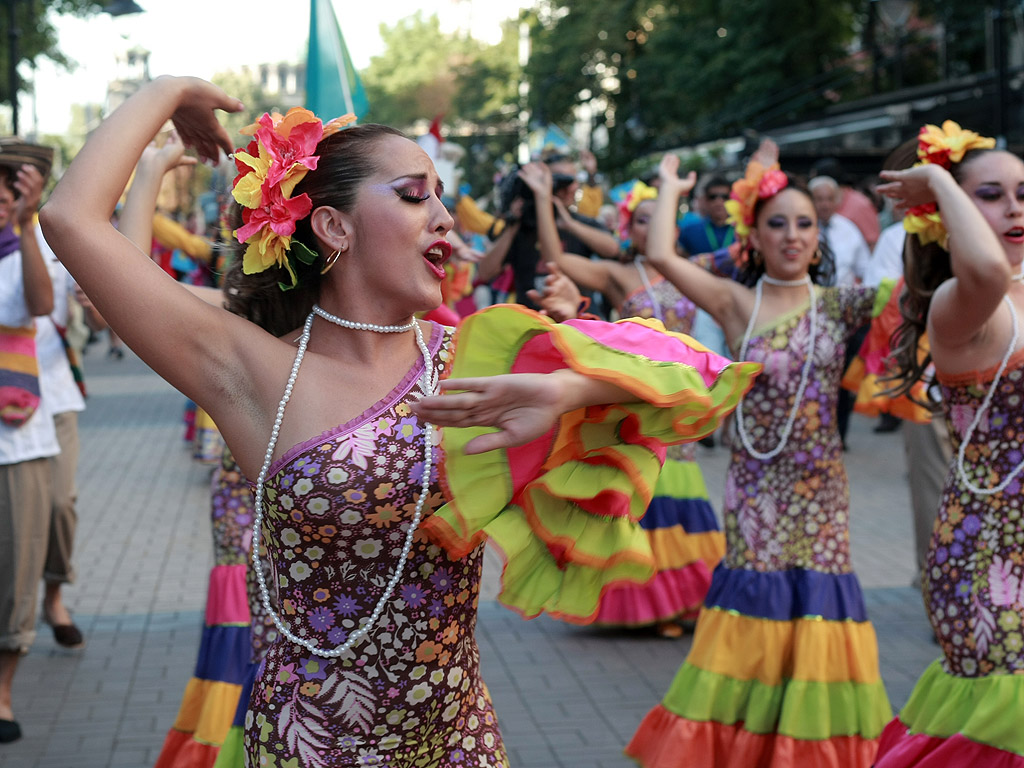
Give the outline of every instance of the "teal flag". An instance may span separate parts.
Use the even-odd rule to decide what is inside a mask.
[[[310,24],[306,78],[306,107],[325,121],[347,113],[353,113],[361,119],[369,109],[369,104],[358,74],[353,66],[330,0],[311,0],[310,11]]]

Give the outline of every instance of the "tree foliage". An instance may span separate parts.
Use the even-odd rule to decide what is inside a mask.
[[[541,0],[534,15],[531,56],[526,73],[530,83],[530,107],[541,122],[569,121],[577,105],[591,100],[598,105],[610,137],[609,159],[614,166],[653,146],[708,139],[737,132],[753,124],[822,106],[830,97],[829,91],[849,81],[849,70],[844,63],[855,32],[856,0],[560,0]]]
[[[12,52],[10,42],[11,27],[9,13],[13,7],[17,42],[18,62],[35,61],[40,58],[45,58],[65,67],[74,65],[58,47],[57,32],[52,22],[53,15],[71,15],[86,17],[102,12],[103,3],[87,0],[5,0],[0,7],[0,73],[0,102],[9,103],[11,99],[8,80]],[[19,77],[18,91],[24,89],[24,84]]]

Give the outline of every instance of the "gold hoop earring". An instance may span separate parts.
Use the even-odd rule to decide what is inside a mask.
[[[823,253],[821,247],[819,246],[811,260],[811,265],[819,265],[822,261],[823,257]]]
[[[751,248],[750,251],[750,257],[751,261],[756,267],[760,267],[763,262],[763,258],[758,250]]]
[[[338,248],[328,256],[325,260],[324,266],[320,273],[322,275],[327,273],[334,265],[338,260],[343,249]]]

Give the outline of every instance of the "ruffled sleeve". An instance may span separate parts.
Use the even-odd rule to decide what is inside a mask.
[[[522,447],[466,456],[464,444],[491,428],[446,428],[442,437],[445,453],[444,478],[450,501],[422,524],[428,534],[455,556],[462,556],[488,536],[506,559],[499,600],[529,618],[546,611],[568,621],[587,624],[596,613],[602,591],[618,582],[646,582],[655,572],[649,540],[638,523],[650,502],[667,445],[696,440],[714,431],[750,387],[760,365],[723,359],[685,335],[668,332],[658,320],[634,318],[613,323],[579,320],[558,324],[519,305],[495,306],[464,319],[457,332],[452,379],[511,373],[544,373],[567,368],[616,385],[634,394],[636,402],[590,407],[566,414],[548,434]]]
[[[899,300],[903,287],[903,278],[897,280],[883,280],[879,286],[872,312],[872,318],[868,333],[858,353],[845,373],[842,384],[845,389],[857,393],[854,410],[864,415],[872,417],[885,413],[918,423],[928,423],[931,419],[930,411],[918,403],[927,402],[926,384],[921,381],[915,382],[909,397],[906,393],[895,397],[885,393],[897,383],[883,380],[889,373],[887,360],[891,352],[891,337],[902,321],[899,305]]]

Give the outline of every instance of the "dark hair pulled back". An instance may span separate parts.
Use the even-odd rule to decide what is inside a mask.
[[[834,258],[826,243],[819,242],[820,259],[809,265],[808,273],[814,283],[825,286],[834,284]],[[747,256],[744,266],[740,269],[737,281],[751,288],[765,272],[764,259],[759,257],[748,241],[743,246]],[[788,190],[793,190],[803,195],[813,203],[813,197],[804,183],[793,175],[786,173],[787,185],[775,195],[758,199],[754,207],[754,222],[752,226],[756,227],[764,206],[778,195]]]
[[[883,380],[893,384],[889,393],[894,396],[904,394],[911,398],[911,388],[921,378],[931,362],[931,352],[921,354],[920,349],[926,328],[931,299],[940,285],[953,276],[950,253],[937,243],[922,244],[917,236],[907,235],[903,254],[905,288],[899,299],[899,306],[902,322],[893,333],[890,344],[892,350],[889,361],[892,373]],[[891,153],[883,167],[886,171],[909,168],[917,161],[916,150],[917,140],[913,139],[903,144]],[[997,149],[975,149],[965,153],[961,161],[950,166],[950,174],[961,185],[965,169],[974,160]],[[919,404],[935,411],[939,410],[938,399],[930,397],[928,402]]]
[[[225,303],[229,310],[250,320],[276,336],[281,336],[301,326],[320,294],[322,261],[316,261],[312,265],[296,264],[297,286],[290,290],[282,291],[278,284],[290,282],[284,267],[274,267],[257,274],[247,275],[242,272],[242,256],[247,246],[238,243],[234,256],[227,267],[224,278]],[[306,193],[312,201],[311,213],[321,206],[329,206],[348,213],[354,208],[359,188],[379,167],[377,144],[387,136],[405,137],[400,131],[381,124],[367,124],[346,128],[325,138],[317,144],[316,153],[319,158],[316,170],[309,171],[293,191],[292,197]],[[301,242],[323,258],[327,256],[312,229],[311,215],[297,222],[292,240]],[[228,214],[232,231],[241,225],[241,207],[233,202]]]

